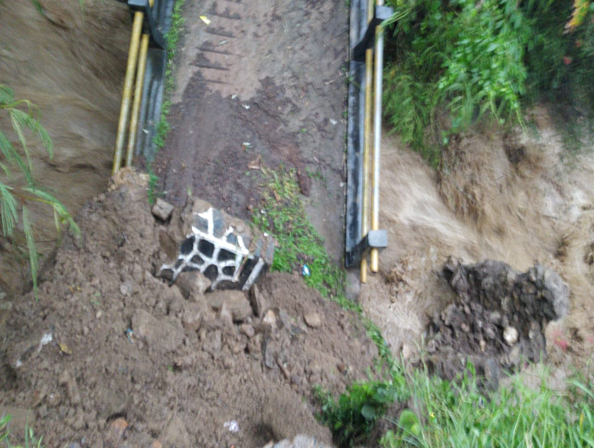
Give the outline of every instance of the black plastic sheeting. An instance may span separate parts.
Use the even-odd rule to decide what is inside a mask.
[[[147,57],[147,62],[142,94],[142,100],[136,139],[135,156],[142,155],[148,160],[152,160],[155,152],[154,139],[160,119],[164,96],[164,84],[167,65],[167,51],[165,43],[167,35],[171,26],[171,18],[175,0],[155,0],[149,16],[145,19],[143,32],[151,32],[150,46]],[[129,5],[132,14],[135,10],[145,10],[149,0],[117,0]]]
[[[362,223],[363,154],[364,140],[365,77],[365,63],[357,61],[351,58],[349,75],[350,79],[348,95],[347,178],[345,262],[346,267],[350,267],[357,262],[355,254],[357,244],[361,241]],[[351,0],[350,17],[350,48],[354,49],[363,38],[367,28],[367,0]]]

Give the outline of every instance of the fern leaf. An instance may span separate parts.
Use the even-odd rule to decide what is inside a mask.
[[[27,164],[30,170],[32,170],[32,165],[29,152],[27,146],[27,142],[23,131],[26,126],[27,128],[26,122],[27,114],[17,109],[12,108],[8,110],[12,121],[13,127],[21,144],[23,147],[27,161]]]
[[[5,158],[9,163],[15,163],[15,158],[18,154],[11,143],[2,131],[0,131],[0,152]]]
[[[67,224],[70,230],[76,238],[80,236],[80,229],[70,214],[59,200],[49,193],[36,187],[30,186],[24,189],[24,190],[29,192],[36,196],[38,201],[45,203],[51,206],[57,216],[56,221],[58,234],[60,232],[59,223]]]
[[[14,100],[14,94],[11,88],[5,85],[0,84],[0,106],[12,103]]]
[[[2,224],[2,231],[4,236],[12,236],[16,223],[18,222],[17,205],[16,201],[12,193],[12,188],[0,182],[0,213]]]
[[[38,254],[36,250],[35,245],[32,226],[31,225],[27,208],[23,205],[22,215],[23,217],[23,226],[27,245],[29,253],[29,257],[31,273],[33,284],[34,292],[37,299],[37,285],[38,263]]]

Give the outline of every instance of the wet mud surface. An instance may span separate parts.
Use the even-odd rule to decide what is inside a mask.
[[[172,129],[164,148],[157,156],[155,171],[161,179],[165,198],[181,206],[189,190],[236,217],[248,218],[260,202],[258,190],[261,180],[261,169],[278,169],[281,165],[296,170],[310,220],[325,239],[329,252],[337,261],[342,257],[344,216],[344,151],[346,123],[342,115],[346,108],[346,81],[344,65],[347,58],[348,12],[344,1],[317,2],[280,0],[267,0],[257,3],[221,1],[185,2],[186,25],[176,63],[177,76],[170,121]],[[209,26],[199,18],[205,14],[210,21]]]

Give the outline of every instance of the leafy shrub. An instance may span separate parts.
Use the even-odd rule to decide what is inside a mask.
[[[405,142],[410,144],[435,165],[439,160],[440,146],[446,144],[450,134],[460,132],[485,117],[494,118],[499,124],[522,123],[522,100],[556,90],[570,84],[582,90],[586,87],[588,99],[594,99],[593,64],[594,48],[593,23],[585,20],[584,0],[576,0],[576,6],[570,0],[529,0],[523,3],[512,0],[413,0],[409,2],[390,0],[396,11],[395,18],[389,26],[386,53],[387,57],[384,86],[384,108],[386,117]],[[573,9],[581,20],[576,20],[571,33],[564,34],[565,24]]]
[[[318,388],[316,392],[318,397],[322,403],[322,413],[320,417],[321,422],[329,427],[333,432],[340,446],[353,446],[364,441],[366,437],[370,434],[378,420],[386,413],[387,409],[397,401],[401,401],[404,397],[404,391],[405,381],[403,375],[394,375],[389,381],[372,381],[356,383],[348,387],[346,392],[340,396],[336,402],[331,395],[322,391]]]

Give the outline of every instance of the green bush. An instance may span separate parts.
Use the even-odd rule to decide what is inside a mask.
[[[440,147],[448,143],[450,134],[460,132],[487,116],[502,124],[522,124],[522,106],[525,99],[538,97],[570,85],[585,93],[589,99],[594,99],[593,24],[589,20],[564,35],[565,24],[574,8],[572,1],[532,0],[521,2],[513,0],[413,0],[408,2],[390,0],[397,12],[387,30],[386,67],[384,75],[384,109],[386,117],[405,143],[409,143],[435,165],[439,160]]]

